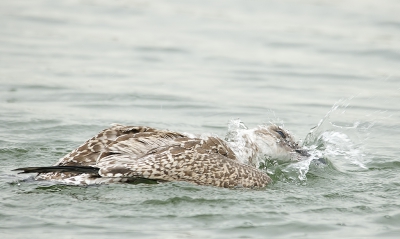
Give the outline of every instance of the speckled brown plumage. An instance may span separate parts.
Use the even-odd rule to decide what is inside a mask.
[[[64,157],[56,164],[53,172],[44,171],[36,176],[36,180],[50,180],[79,185],[118,182],[127,182],[142,178],[159,181],[186,181],[201,185],[208,185],[227,188],[240,187],[252,188],[265,187],[271,180],[268,175],[253,166],[244,164],[238,160],[236,155],[225,141],[217,137],[200,138],[187,136],[183,134],[166,130],[160,130],[149,127],[115,125],[104,130]],[[40,168],[23,168],[17,169],[26,172],[41,172]],[[73,166],[82,171],[58,170],[64,166]],[[265,134],[270,137],[277,137],[267,130]]]
[[[267,175],[253,167],[239,163],[236,159],[231,150],[218,138],[211,137],[207,140],[197,139],[182,138],[175,140],[175,144],[157,149],[151,151],[139,158],[133,158],[129,155],[111,155],[101,159],[97,165],[100,169],[99,173],[101,177],[144,178],[166,181],[184,181],[191,182],[202,185],[209,185],[223,187],[265,187],[271,180]]]

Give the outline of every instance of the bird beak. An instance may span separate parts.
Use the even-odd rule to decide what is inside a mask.
[[[307,150],[303,149],[297,149],[294,151],[302,156],[308,157],[311,156],[308,152]]]

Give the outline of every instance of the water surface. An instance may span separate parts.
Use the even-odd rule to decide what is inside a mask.
[[[400,95],[400,2],[392,0],[380,1],[246,1],[65,1],[35,0],[31,1],[1,1],[0,6],[0,225],[0,238],[133,238],[291,238],[335,238],[342,237],[365,238],[399,237],[400,233],[399,169]],[[250,128],[270,121],[282,125],[317,156],[326,159],[326,165],[306,161],[288,165],[270,166],[268,170],[274,182],[263,190],[233,190],[178,183],[75,187],[23,180],[29,177],[10,171],[16,167],[50,165],[99,131],[113,123],[150,126],[192,133],[213,133],[225,138],[229,121],[239,118]]]

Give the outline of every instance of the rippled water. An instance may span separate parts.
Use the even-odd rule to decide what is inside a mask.
[[[399,2],[394,0],[379,1],[242,1],[54,1],[0,1],[0,238],[145,238],[251,238],[282,237],[331,238],[344,237],[365,238],[400,237],[400,168],[398,140],[400,133],[400,27]],[[132,125],[145,125],[191,133],[210,133],[225,137],[228,131],[228,122],[239,118],[249,127],[270,122],[282,124],[313,154],[306,160],[290,164],[267,163],[267,170],[274,182],[263,190],[233,190],[179,183],[124,185],[119,184],[87,187],[74,187],[33,181],[10,170],[17,167],[50,165],[97,132],[115,122]]]

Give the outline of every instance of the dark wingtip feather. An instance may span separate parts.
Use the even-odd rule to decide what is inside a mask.
[[[47,167],[27,167],[14,169],[11,171],[23,171],[18,173],[20,174],[25,173],[39,173],[60,172],[81,173],[87,173],[91,174],[98,175],[99,168],[95,167],[87,166],[51,166]]]

